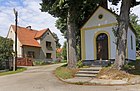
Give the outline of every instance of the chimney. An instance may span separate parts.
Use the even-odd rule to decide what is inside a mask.
[[[31,30],[31,26],[27,26],[26,28],[30,30]]]

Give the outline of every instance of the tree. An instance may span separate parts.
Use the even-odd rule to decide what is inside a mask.
[[[59,39],[56,33],[52,32],[54,33],[52,33],[56,41],[56,48],[60,48],[61,46],[60,42],[59,44]]]
[[[126,53],[127,36],[127,32],[130,20],[129,19],[130,8],[140,3],[135,1],[137,0],[122,0],[121,8],[120,10],[120,14],[117,20],[118,21],[117,30],[116,29],[117,34],[116,49],[117,49],[116,52],[116,56],[115,60],[114,67],[115,68],[119,70],[122,68],[125,63]],[[113,4],[117,4],[120,0],[110,0]]]
[[[12,54],[13,52],[13,41],[9,39],[1,37],[0,38],[0,63],[5,62],[3,61],[7,61],[14,56]],[[1,67],[0,66],[0,68],[1,68]]]
[[[92,0],[94,1],[87,0],[83,0],[83,4],[81,5],[79,10],[77,11],[79,11],[79,15],[78,15],[79,17],[77,19],[77,26],[78,30],[76,32],[75,30],[76,42],[76,49],[77,59],[80,60],[81,58],[81,40],[80,33],[80,29],[89,17],[90,17],[97,6],[98,2],[102,7],[107,8],[107,0],[100,0],[96,1]],[[60,17],[56,22],[56,27],[61,31],[67,40],[68,40],[67,35],[68,37],[67,26],[67,20],[66,15],[64,19],[64,17]]]
[[[135,30],[136,30],[137,34],[136,39],[136,49],[139,50],[140,50],[140,24],[138,24],[138,20],[139,22],[138,17],[138,16],[133,13],[134,14],[130,14],[130,22]]]
[[[65,41],[62,49],[62,55],[64,60],[67,60],[67,46]]]
[[[74,68],[76,67],[77,59],[76,54],[77,56],[76,48],[77,38],[79,38],[78,40],[80,40],[80,38],[78,37],[76,37],[77,34],[80,35],[80,26],[81,26],[86,22],[83,22],[84,18],[89,16],[89,13],[86,12],[90,12],[91,13],[94,9],[96,5],[97,7],[97,2],[98,4],[100,0],[42,0],[41,7],[41,11],[43,12],[47,12],[54,16],[54,17],[58,17],[60,22],[61,24],[61,22],[65,22],[67,26],[63,27],[66,29],[62,30],[62,31],[66,30],[67,31],[66,34],[68,35],[66,35],[68,42],[68,47],[69,45],[68,50],[69,50],[68,54],[69,56],[68,63],[68,67],[70,68]]]

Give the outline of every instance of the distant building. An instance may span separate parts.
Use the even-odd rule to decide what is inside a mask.
[[[56,60],[56,41],[51,32],[49,29],[44,29],[39,31],[32,29],[31,30],[31,26],[25,27],[27,28],[18,26],[17,29],[17,56],[20,57],[24,57],[22,58],[26,57],[36,59],[48,61],[47,60],[51,61],[49,60]],[[13,40],[14,42],[15,40],[15,25],[11,25],[9,29],[9,31],[7,37]],[[15,51],[15,47],[14,45],[13,48]],[[15,45],[15,43],[13,44]]]

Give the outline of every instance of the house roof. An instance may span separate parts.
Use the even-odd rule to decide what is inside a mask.
[[[48,31],[48,29],[45,29],[38,31],[35,36],[36,39],[40,38],[44,33]]]
[[[57,48],[56,51],[57,53],[61,53],[63,49],[61,48]]]
[[[37,42],[36,38],[40,38],[48,29],[46,29],[39,31],[32,29],[30,29],[18,26],[17,29],[17,36],[22,45],[31,46],[37,47],[41,47],[39,43]],[[15,32],[15,25],[11,25],[11,26]]]
[[[110,13],[112,14],[117,18],[120,16],[118,15],[114,12],[113,12],[109,9],[103,8],[103,7],[99,5],[100,6],[97,6],[91,15],[88,15],[90,16],[86,18],[88,19],[83,20],[86,22],[82,25],[81,30],[87,22],[98,9],[100,7],[106,10]],[[129,28],[135,33],[133,34],[137,34],[135,29],[133,27],[129,21]]]

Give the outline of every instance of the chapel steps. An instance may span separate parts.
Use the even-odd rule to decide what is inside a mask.
[[[103,67],[90,67],[88,68],[80,68],[80,69],[75,75],[75,77],[96,77],[96,76],[102,68]]]

